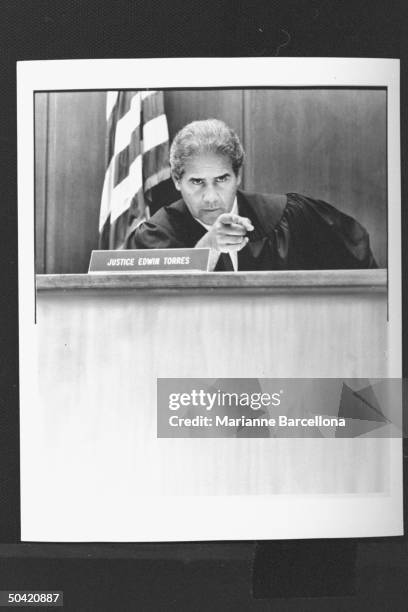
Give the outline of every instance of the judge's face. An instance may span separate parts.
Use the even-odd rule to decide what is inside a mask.
[[[176,187],[180,192],[186,205],[193,217],[208,225],[212,225],[221,214],[231,211],[241,178],[239,172],[238,177],[233,171],[230,158],[215,154],[209,153],[195,156],[186,162],[183,177],[179,180],[174,179]]]

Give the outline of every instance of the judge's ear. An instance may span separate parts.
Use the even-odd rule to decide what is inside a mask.
[[[240,167],[237,174],[237,186],[240,186],[242,178],[242,167]]]
[[[175,187],[178,191],[181,191],[180,185],[180,181],[175,177],[174,173],[171,173],[171,176],[174,183]]]

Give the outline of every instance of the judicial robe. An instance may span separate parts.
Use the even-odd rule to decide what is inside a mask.
[[[285,195],[271,195],[250,193],[237,190],[238,213],[252,222],[254,230],[248,233],[249,241],[245,247],[238,252],[238,270],[277,270],[344,269],[376,268],[377,266],[370,248],[368,233],[357,221],[324,201],[318,200],[295,193],[289,193]],[[173,248],[194,247],[207,230],[192,216],[182,199],[158,210],[148,221],[140,225],[129,238],[126,245],[128,249]]]

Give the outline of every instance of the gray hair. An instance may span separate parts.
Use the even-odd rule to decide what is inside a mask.
[[[184,173],[184,167],[186,160],[197,155],[209,153],[213,153],[226,156],[230,159],[233,171],[237,175],[243,163],[245,153],[238,136],[235,131],[228,126],[223,121],[216,119],[207,119],[189,123],[178,132],[174,138],[170,150],[170,165],[172,174],[176,180],[180,180]]]

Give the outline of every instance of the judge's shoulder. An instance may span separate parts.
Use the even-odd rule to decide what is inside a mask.
[[[257,207],[266,207],[270,208],[272,206],[277,209],[281,210],[283,212],[287,204],[288,199],[287,194],[267,193],[252,192],[240,190],[238,190],[237,195],[238,199],[245,200],[250,204]]]
[[[288,199],[286,194],[263,193],[242,191],[240,189],[237,193],[238,207],[241,215],[251,218],[255,215],[266,229],[272,229],[282,217],[287,207]]]

